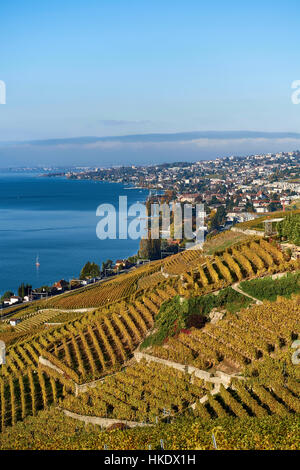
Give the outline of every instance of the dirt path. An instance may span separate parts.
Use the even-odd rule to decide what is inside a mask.
[[[239,288],[240,284],[239,282],[232,285],[231,284],[231,288],[238,292],[239,293],[253,300],[254,300],[257,305],[262,305],[263,303],[262,301],[246,293],[241,289]]]

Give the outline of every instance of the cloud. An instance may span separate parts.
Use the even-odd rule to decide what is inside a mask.
[[[84,137],[61,139],[55,139],[26,142],[0,144],[0,167],[14,166],[55,165],[61,166],[88,165],[104,166],[136,164],[146,164],[179,161],[194,161],[204,159],[213,159],[220,156],[241,155],[296,150],[300,148],[300,134],[296,133],[233,131],[212,131],[208,132],[193,132],[166,134],[142,134],[107,137]]]
[[[152,124],[152,121],[148,120],[99,120],[98,123],[103,125],[104,126],[112,127],[137,125],[145,125]]]
[[[251,145],[249,146],[272,143],[272,145],[277,144],[283,146],[292,144],[296,147],[300,145],[300,134],[299,137],[289,138],[291,137],[276,137],[278,138],[270,137],[253,137],[235,138],[223,139],[225,138],[215,139],[211,139],[205,138],[192,140],[188,142],[190,145],[194,145],[201,148],[214,147],[224,147],[242,145]],[[180,144],[182,145],[186,145],[188,141],[181,141]]]
[[[300,140],[300,133],[280,132],[267,132],[245,131],[197,131],[193,132],[163,133],[130,134],[128,135],[102,137],[90,136],[56,139],[38,140],[27,142],[20,142],[15,145],[22,145],[30,143],[32,145],[45,146],[70,144],[77,145],[82,145],[106,142],[137,143],[141,143],[186,142],[205,141],[209,142],[214,141],[226,141],[257,140],[261,139],[265,140],[286,139]]]

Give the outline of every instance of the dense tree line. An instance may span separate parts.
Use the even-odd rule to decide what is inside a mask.
[[[277,223],[277,228],[278,234],[280,237],[284,237],[286,238],[291,242],[297,245],[300,245],[300,214],[290,214],[282,221]]]
[[[262,279],[254,279],[250,281],[245,281],[241,283],[241,286],[244,291],[250,295],[261,300],[265,299],[274,301],[279,296],[290,297],[294,293],[300,293],[300,271],[295,274],[289,273],[285,276],[279,279],[273,279],[269,277]]]
[[[80,279],[90,279],[95,277],[99,277],[101,273],[100,272],[99,264],[98,266],[96,263],[88,261],[84,266],[81,271],[80,274]]]
[[[24,297],[29,295],[32,289],[32,285],[28,284],[25,285],[23,282],[19,287],[18,290],[18,296],[24,298]]]

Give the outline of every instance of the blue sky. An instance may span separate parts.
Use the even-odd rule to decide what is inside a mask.
[[[255,1],[244,2],[231,0],[208,2],[188,0],[133,1],[129,0],[15,1],[2,0],[0,10],[1,19],[0,38],[0,79],[5,81],[7,89],[7,104],[0,106],[0,142],[87,136],[114,136],[132,134],[220,130],[238,130],[300,132],[300,107],[291,103],[291,83],[300,78],[299,43],[300,1]]]

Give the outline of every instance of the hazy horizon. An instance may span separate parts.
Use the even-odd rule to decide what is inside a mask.
[[[195,132],[132,134],[117,136],[97,137],[93,136],[14,142],[0,142],[0,167],[49,166],[110,166],[114,165],[162,163],[176,161],[193,161],[211,159],[233,155],[240,156],[262,153],[299,150],[300,146],[300,133],[259,132],[247,131],[193,131]]]

